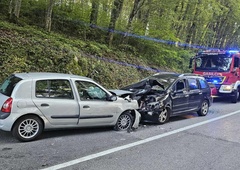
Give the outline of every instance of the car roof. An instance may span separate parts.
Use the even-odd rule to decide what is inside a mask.
[[[157,73],[152,76],[150,76],[150,78],[153,77],[159,77],[157,76],[161,77],[165,78],[163,77],[175,78],[175,79],[183,77],[188,78],[200,78],[204,79],[204,78],[203,76],[191,73],[183,73],[183,74],[171,72],[159,72],[161,73]]]
[[[14,73],[14,75],[22,79],[35,79],[52,78],[57,79],[61,78],[65,79],[76,78],[87,80],[93,80],[87,77],[81,76],[70,74],[61,73],[45,72],[26,72],[24,73]]]

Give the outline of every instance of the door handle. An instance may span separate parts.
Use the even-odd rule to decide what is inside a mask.
[[[203,92],[199,92],[200,96],[202,93]]]
[[[84,105],[83,108],[90,108],[90,106],[86,105]]]
[[[185,97],[189,97],[188,93],[186,96],[185,94]]]
[[[42,103],[41,106],[46,107],[50,105],[46,103]]]

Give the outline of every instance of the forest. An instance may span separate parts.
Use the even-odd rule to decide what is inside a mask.
[[[240,41],[239,37],[240,29],[239,25],[240,21],[240,0],[0,0],[0,68],[1,66],[0,80],[2,80],[8,75],[14,72],[33,71],[62,72],[76,74],[90,77],[109,88],[117,88],[133,82],[160,71],[188,72],[192,71],[188,67],[189,59],[194,56],[197,51],[201,50],[215,48],[220,49],[238,49]]]

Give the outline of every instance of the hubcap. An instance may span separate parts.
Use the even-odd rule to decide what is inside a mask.
[[[205,101],[202,105],[202,112],[204,115],[207,114],[208,110],[208,103],[206,102]]]
[[[124,115],[120,116],[120,117],[117,124],[119,129],[121,130],[125,130],[126,129],[130,126],[131,122],[131,118],[127,115]]]
[[[37,121],[33,119],[27,119],[23,121],[22,121],[19,126],[18,131],[19,135],[24,138],[31,138],[33,137],[38,133],[39,129],[39,125]]]
[[[159,115],[159,122],[165,122],[167,118],[167,109],[164,109]]]

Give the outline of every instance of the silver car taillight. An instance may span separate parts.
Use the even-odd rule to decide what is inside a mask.
[[[6,113],[10,113],[12,108],[12,103],[13,99],[12,98],[8,98],[4,103],[1,109],[1,111]]]

